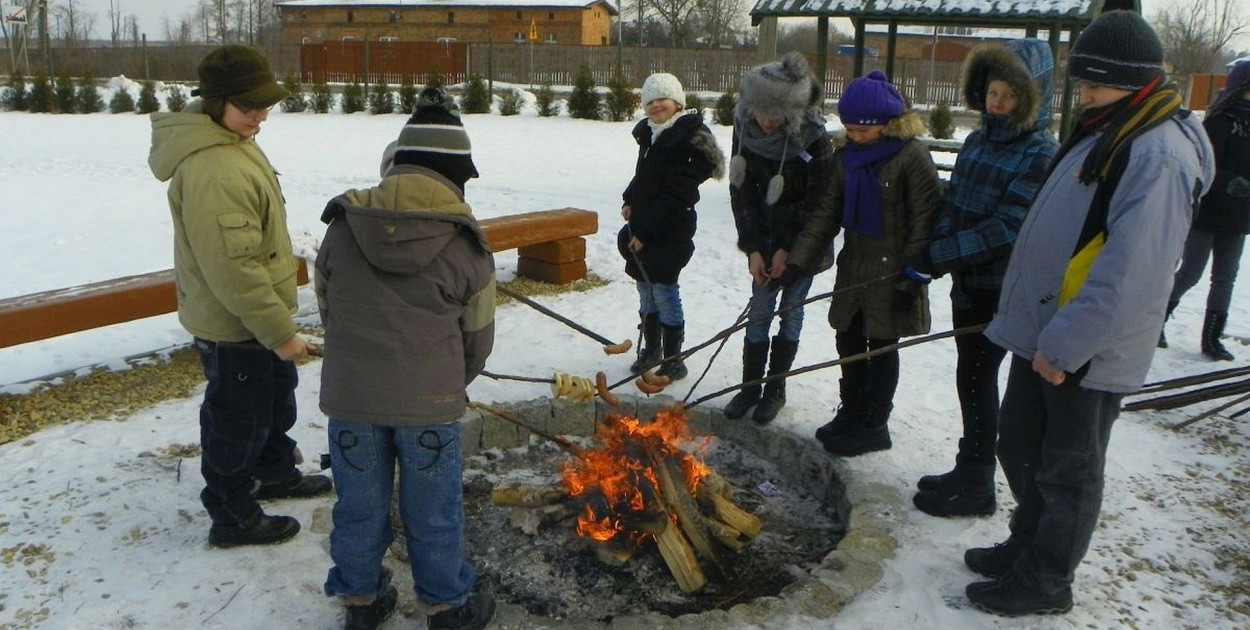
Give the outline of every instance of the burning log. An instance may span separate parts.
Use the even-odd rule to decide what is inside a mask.
[[[707,506],[706,509],[714,514],[716,519],[750,539],[755,538],[763,528],[759,518],[744,510],[727,498],[718,493],[712,492],[710,488],[705,487],[700,493],[699,497],[701,504]]]
[[[679,526],[697,555],[720,570],[719,561],[712,549],[706,524],[689,491],[684,484],[678,484],[675,477],[680,478],[680,471],[674,471],[675,466],[673,462],[653,449],[649,450],[660,484],[659,489],[667,504],[669,511],[675,516]]]
[[[663,531],[656,538],[657,545],[664,561],[684,593],[690,593],[701,589],[706,583],[706,577],[695,557],[691,547],[677,526],[669,522]]]

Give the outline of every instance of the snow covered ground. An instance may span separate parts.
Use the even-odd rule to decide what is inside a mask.
[[[1244,421],[1212,419],[1177,433],[1165,428],[1198,410],[1123,414],[1112,439],[1103,519],[1075,585],[1076,608],[1062,617],[1003,620],[968,607],[962,588],[977,577],[962,565],[962,550],[1003,540],[1011,501],[1000,479],[1001,510],[993,518],[944,520],[928,517],[910,506],[914,481],[922,474],[945,471],[952,461],[959,423],[953,381],[954,343],[943,341],[903,351],[901,384],[892,421],[894,449],[850,460],[853,473],[900,490],[898,548],[878,586],[851,604],[835,622],[841,628],[1250,628],[1247,562],[1250,546],[1245,487],[1249,474]],[[288,545],[232,551],[211,550],[206,545],[207,518],[199,504],[198,460],[180,458],[179,446],[197,443],[197,397],[160,403],[125,420],[60,425],[0,449],[0,588],[0,628],[338,628],[342,622],[338,604],[320,594],[329,560],[322,535],[308,531],[312,512],[333,499],[278,503],[270,510],[298,516],[306,530]],[[101,114],[62,116],[1,112],[0,182],[7,227],[0,235],[0,299],[171,267],[172,263],[165,190],[146,169],[149,129],[146,116]],[[630,177],[634,156],[630,124],[538,118],[529,110],[519,117],[465,116],[481,178],[470,182],[466,196],[480,218],[573,205],[600,212],[600,232],[589,239],[588,265],[611,284],[591,292],[543,298],[550,307],[616,340],[634,337],[636,294],[614,249],[620,192]],[[381,149],[399,133],[403,116],[274,114],[258,139],[282,176],[297,253],[312,258],[324,229],[318,217],[326,201],[343,190],[375,183]],[[731,324],[749,296],[745,260],[736,250],[726,182],[709,182],[702,191],[697,252],[682,280],[690,341],[700,341]],[[188,342],[172,315],[0,350],[0,391],[24,392],[37,378]],[[491,371],[524,375],[626,373],[630,357],[605,358],[598,345],[523,305],[501,307]],[[1156,355],[1152,381],[1217,368],[1197,352],[1205,285],[1184,301],[1167,330],[1173,347]],[[791,380],[788,405],[774,424],[806,438],[828,418],[837,401],[836,373],[826,370]],[[324,451],[324,417],[317,409],[319,362],[301,368],[301,420],[293,433],[308,454]],[[822,304],[810,308],[797,365],[826,361],[836,355]],[[469,390],[475,401],[519,401],[545,396],[546,386],[480,379]],[[739,336],[714,363],[695,397],[739,381]],[[1230,333],[1250,335],[1250,282],[1242,282],[1235,295]],[[932,285],[934,331],[949,329],[948,280]],[[501,281],[515,275],[515,254],[497,257]],[[301,289],[301,317],[316,321],[310,288]],[[704,370],[709,351],[691,358],[692,376]],[[812,291],[830,291],[833,274],[823,274]],[[731,130],[713,129],[727,152]],[[818,627],[809,620],[796,620],[786,628]],[[1238,357],[1250,356],[1250,348],[1230,343]],[[669,392],[684,396],[692,377]]]

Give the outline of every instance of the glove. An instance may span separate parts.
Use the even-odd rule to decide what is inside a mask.
[[[918,271],[911,266],[909,266],[905,269],[904,273],[908,278],[922,285],[928,285],[932,280],[932,275]]]
[[[1236,198],[1245,198],[1250,197],[1250,180],[1241,176],[1236,176],[1229,181],[1226,187],[1226,191],[1229,196]]]
[[[781,275],[772,282],[783,288],[787,288],[794,284],[798,279],[805,275],[803,270],[799,266],[792,264],[787,264]]]
[[[927,246],[911,259],[908,269],[913,270],[918,273],[927,276],[932,277],[934,272],[931,257]]]
[[[892,310],[896,312],[909,312],[913,309],[918,296],[908,291],[896,290],[892,296],[891,305]]]

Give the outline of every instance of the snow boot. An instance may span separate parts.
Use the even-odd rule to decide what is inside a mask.
[[[845,431],[837,433],[823,443],[825,451],[846,457],[852,457],[871,452],[890,449],[892,444],[888,428],[888,419],[893,407],[892,404],[875,401],[869,401],[865,406],[863,415],[851,418],[849,426]]]
[[[1201,348],[1202,354],[1214,360],[1233,361],[1234,357],[1224,346],[1221,339],[1228,317],[1227,311],[1207,311],[1205,316],[1201,342]]]
[[[639,348],[636,360],[630,365],[630,373],[639,375],[645,367],[655,364],[661,359],[661,328],[658,313],[651,313],[644,316],[639,326],[643,334],[643,342]]]
[[[1157,343],[1157,348],[1161,349],[1165,349],[1169,347],[1165,334],[1164,329],[1166,325],[1166,321],[1170,318],[1178,305],[1178,301],[1169,301],[1165,315],[1164,328],[1161,328],[1159,339]]]
[[[1009,573],[1027,546],[1027,542],[1011,535],[1007,540],[992,547],[966,549],[964,556],[965,565],[974,572],[992,578],[999,578]]]
[[[494,616],[496,605],[494,597],[487,593],[471,593],[463,605],[428,616],[427,625],[428,630],[481,630],[489,624]]]
[[[231,524],[215,523],[210,527],[209,538],[210,547],[229,548],[248,545],[265,545],[282,543],[294,537],[300,530],[300,524],[295,518],[287,516],[271,516],[259,511],[256,516],[247,523]]]
[[[922,491],[935,490],[954,485],[958,478],[960,466],[972,460],[968,454],[973,448],[968,438],[960,438],[959,443],[959,449],[957,453],[955,468],[945,473],[922,476],[917,483],[917,489]]]
[[[832,439],[839,434],[850,428],[853,418],[862,415],[864,398],[863,389],[867,376],[861,365],[857,363],[842,366],[843,376],[839,381],[840,395],[840,403],[832,420],[818,428],[815,433],[815,437],[823,443]]]
[[[318,496],[330,493],[333,489],[333,484],[330,478],[322,474],[306,475],[297,472],[297,474],[281,482],[260,485],[255,495],[258,500],[268,500],[290,498],[306,498]]]
[[[1065,587],[1057,593],[1050,594],[1034,590],[1021,583],[1014,575],[1008,574],[996,580],[969,584],[966,588],[966,594],[971,602],[984,611],[1001,616],[1014,617],[1026,615],[1061,614],[1070,611],[1073,605],[1073,598],[1071,588]]]
[[[662,326],[663,353],[665,357],[676,357],[681,354],[684,340],[684,325],[682,326]],[[683,380],[689,372],[682,358],[675,358],[661,365],[655,372],[657,376],[667,376],[673,381]]]
[[[396,608],[398,594],[396,587],[391,584],[392,573],[390,569],[383,566],[380,581],[379,592],[370,603],[354,604],[350,603],[355,598],[347,598],[349,603],[346,607],[345,630],[376,630],[387,619],[393,614]]]
[[[954,482],[932,490],[922,490],[913,496],[913,502],[916,507],[927,514],[940,517],[963,516],[984,516],[993,514],[996,509],[996,502],[994,476],[997,467],[995,463],[983,464],[964,463],[956,465]]]
[[[748,342],[744,342],[743,353],[742,383],[753,381],[763,377],[768,357],[769,344],[767,341],[761,342]],[[753,385],[739,390],[724,408],[723,413],[728,419],[741,419],[749,409],[758,403],[763,389],[763,385]]]
[[[765,383],[762,396],[752,416],[753,421],[760,424],[765,424],[773,420],[786,403],[786,389],[785,378]],[[771,354],[768,369],[768,375],[782,374],[789,371],[795,358],[797,351],[798,342],[785,339],[778,336],[772,338]]]

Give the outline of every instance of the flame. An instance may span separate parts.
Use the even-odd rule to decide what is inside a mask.
[[[626,521],[671,517],[659,497],[659,483],[655,472],[644,458],[648,449],[654,449],[659,456],[671,458],[678,462],[686,484],[693,494],[710,471],[703,462],[682,448],[694,442],[683,413],[666,410],[657,412],[653,421],[645,424],[633,417],[610,415],[597,427],[596,438],[601,446],[585,451],[561,471],[563,481],[571,496],[582,498],[585,506],[579,514],[576,529],[579,535],[600,542],[612,542],[635,546],[648,536],[626,525]]]

